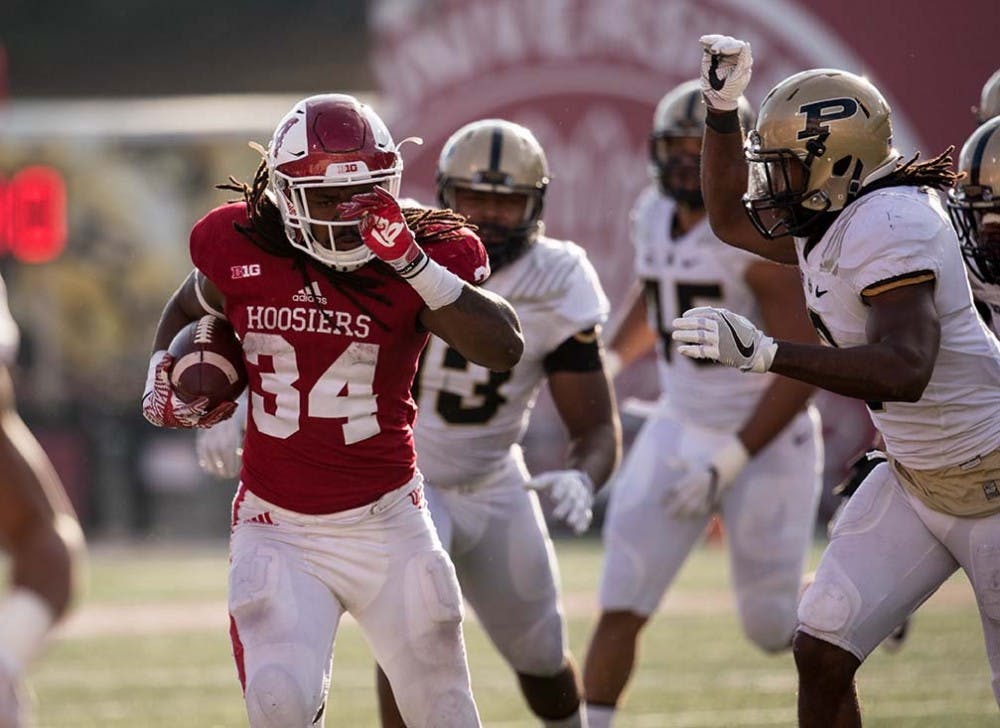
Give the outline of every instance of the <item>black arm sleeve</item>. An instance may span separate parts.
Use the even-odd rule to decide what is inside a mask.
[[[543,365],[547,374],[563,371],[574,372],[583,372],[600,371],[603,367],[601,352],[600,336],[598,327],[593,327],[576,333],[565,340],[545,357]]]

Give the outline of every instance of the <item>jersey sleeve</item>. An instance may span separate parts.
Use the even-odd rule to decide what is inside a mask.
[[[490,275],[489,261],[485,248],[477,235],[469,228],[462,228],[457,234],[450,236],[445,240],[427,245],[425,251],[428,256],[466,281],[475,285],[483,283]]]
[[[197,222],[192,229],[189,242],[190,257],[195,267],[226,296],[228,287],[236,275],[230,268],[223,251],[226,247],[226,241],[231,240],[234,234],[233,223],[237,221],[241,212],[245,222],[245,207],[241,203],[217,208],[211,211]]]
[[[838,262],[840,270],[855,292],[861,297],[872,296],[903,286],[940,278],[942,261],[937,253],[935,239],[945,221],[931,206],[912,196],[884,194],[864,205],[853,215],[844,234],[841,252]]]
[[[575,245],[571,245],[559,265],[566,268],[566,278],[559,294],[553,298],[546,333],[547,345],[545,351],[550,352],[556,349],[567,339],[580,332],[589,330],[605,322],[609,316],[610,305],[601,285],[596,271],[583,249]]]

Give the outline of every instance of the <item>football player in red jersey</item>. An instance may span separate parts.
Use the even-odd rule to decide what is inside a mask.
[[[420,352],[432,331],[469,359],[495,370],[507,370],[518,362],[524,345],[516,315],[504,300],[468,284],[481,282],[490,273],[486,253],[478,238],[454,214],[400,207],[396,200],[402,169],[400,154],[382,120],[368,107],[347,95],[321,95],[301,100],[279,123],[253,183],[242,188],[245,200],[213,210],[195,225],[190,239],[194,270],[166,305],[156,334],[143,407],[146,418],[159,426],[204,428],[232,414],[235,403],[224,403],[209,411],[205,399],[182,403],[169,386],[167,344],[184,324],[207,313],[227,317],[241,338],[250,382],[241,482],[233,503],[229,597],[233,650],[252,728],[288,728],[321,724],[337,625],[345,610],[353,614],[389,677],[407,723],[412,726],[477,726],[480,720],[471,693],[461,627],[463,607],[453,565],[439,542],[424,504],[411,433],[416,408],[409,392]]]
[[[25,707],[18,694],[22,672],[41,647],[46,635],[55,622],[64,615],[77,590],[84,551],[83,537],[71,504],[45,454],[17,413],[9,367],[15,356],[19,339],[18,329],[8,311],[4,284],[0,278],[0,494],[4,503],[0,513],[0,541],[10,560],[11,586],[0,599],[0,728],[17,728],[23,724]]]

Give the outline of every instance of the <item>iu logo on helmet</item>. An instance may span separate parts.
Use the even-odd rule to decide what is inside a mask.
[[[829,131],[828,123],[832,121],[841,120],[853,117],[859,110],[857,100],[847,97],[842,98],[826,99],[802,105],[797,113],[806,115],[805,128],[797,133],[797,139],[801,140],[816,137]]]

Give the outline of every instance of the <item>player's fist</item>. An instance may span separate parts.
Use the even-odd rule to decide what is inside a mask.
[[[385,189],[377,186],[370,192],[360,193],[337,206],[342,221],[358,220],[360,234],[364,243],[379,258],[388,263],[403,276],[423,255],[405,221],[403,213],[396,199]]]
[[[732,111],[737,109],[739,98],[744,92],[751,78],[752,58],[750,46],[748,42],[723,35],[712,34],[703,36],[699,39],[703,49],[700,80],[703,96],[708,108],[719,111]]]
[[[686,311],[681,318],[674,319],[672,323],[673,330],[672,339],[680,344],[678,351],[689,358],[713,360],[730,367],[738,368],[742,371],[766,372],[770,369],[778,346],[771,337],[765,335],[749,319],[721,308],[699,307]]]
[[[170,381],[170,372],[175,359],[165,351],[161,350],[154,353],[150,360],[146,383],[142,401],[142,414],[152,424],[159,427],[180,428],[209,427],[231,416],[236,407],[235,402],[223,402],[210,411],[207,410],[208,398],[203,396],[186,403],[179,398]]]
[[[593,517],[592,509],[594,494],[594,486],[589,476],[580,470],[562,470],[542,473],[527,483],[526,487],[531,490],[547,492],[554,505],[552,513],[553,517],[566,523],[578,535],[587,530]]]
[[[247,419],[247,395],[245,390],[236,401],[236,409],[233,416],[207,429],[200,429],[196,435],[196,449],[199,466],[207,473],[219,478],[234,478],[239,474],[242,461],[243,445]]]

